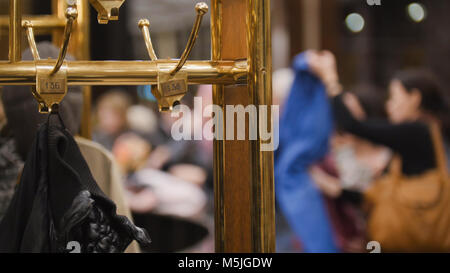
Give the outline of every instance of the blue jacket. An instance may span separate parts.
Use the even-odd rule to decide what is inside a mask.
[[[320,80],[310,73],[304,53],[297,56],[294,61],[295,79],[280,121],[280,145],[275,155],[275,170],[276,192],[277,201],[282,212],[293,230],[300,240],[305,252],[337,252],[338,250],[334,239],[333,232],[322,195],[308,174],[308,168],[327,154],[329,139],[333,130],[333,122],[330,105],[323,85]]]

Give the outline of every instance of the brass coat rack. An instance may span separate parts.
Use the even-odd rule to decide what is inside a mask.
[[[89,3],[98,11],[98,23],[105,24],[112,20],[119,20],[119,8],[126,0],[53,0],[53,15],[22,17],[21,0],[10,0],[10,19],[0,17],[0,27],[9,27],[9,61],[0,62],[0,85],[29,85],[40,104],[40,111],[51,111],[53,106],[59,103],[70,85],[85,86],[82,136],[90,136],[90,85],[157,85],[154,92],[161,110],[169,110],[187,93],[187,85],[204,84],[213,84],[214,103],[225,109],[225,105],[269,105],[269,117],[272,102],[271,81],[271,68],[270,0],[211,0],[212,59],[203,61],[187,61],[195,42],[203,15],[209,10],[205,3],[200,3],[196,5],[197,17],[187,47],[180,59],[158,59],[151,42],[148,20],[140,20],[140,25],[151,61],[89,61]],[[216,252],[275,252],[275,217],[273,169],[273,152],[261,151],[262,140],[259,135],[257,140],[234,141],[226,140],[214,140],[215,217]],[[54,43],[62,45],[59,60],[40,60],[34,40],[34,31],[39,32],[52,32]],[[21,61],[21,41],[25,31],[34,57],[34,61]],[[80,61],[64,61],[65,54],[69,49]],[[269,119],[265,128],[272,128],[272,123]]]

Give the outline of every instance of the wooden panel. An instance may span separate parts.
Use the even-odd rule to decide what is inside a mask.
[[[247,45],[247,32],[246,34],[247,27],[246,22],[247,6],[246,1],[240,0],[227,0],[222,2],[222,18],[223,22],[222,29],[222,46],[221,44],[222,59],[227,60],[246,59],[248,54]]]
[[[216,141],[216,148],[220,147],[221,151],[216,150],[221,156],[216,157],[216,174],[216,191],[220,194],[216,196],[216,206],[222,206],[221,213],[216,213],[216,252],[252,252],[252,222],[250,201],[251,197],[251,174],[250,141],[224,140],[226,141]],[[213,8],[221,8],[221,22],[214,22],[220,24],[222,30],[218,37],[220,50],[221,59],[226,60],[246,59],[248,54],[247,45],[246,21],[247,11],[246,1],[238,0],[227,0],[225,1],[216,1],[217,5],[213,5]],[[226,117],[225,105],[249,105],[248,86],[223,86],[216,89],[215,103],[221,105]]]
[[[225,141],[225,146],[224,191],[225,225],[226,237],[225,252],[252,252],[252,235],[251,230],[252,226],[251,203],[251,174],[250,141],[239,141]],[[228,105],[248,105],[247,86],[239,87],[227,87],[225,90],[225,103]],[[235,119],[235,133],[237,127]]]

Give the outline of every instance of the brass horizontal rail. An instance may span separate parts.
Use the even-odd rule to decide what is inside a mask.
[[[66,23],[66,19],[64,18],[60,18],[56,16],[52,15],[39,15],[37,16],[24,16],[22,22],[22,26],[24,26],[25,22],[28,21],[32,23],[34,28],[37,29],[50,29],[59,28],[64,29]],[[9,28],[9,16],[3,16],[0,16],[0,28],[5,28],[5,29]]]
[[[158,70],[162,67],[168,69],[175,68],[178,62],[177,60],[160,60],[156,61],[67,61],[67,68],[68,84],[81,86],[90,85],[155,85],[158,81]],[[245,84],[247,80],[248,70],[247,61],[188,61],[180,71],[186,72],[188,76],[188,84]],[[5,85],[36,85],[36,67],[34,61],[24,61],[16,63],[11,63],[4,61],[0,63],[0,86]]]

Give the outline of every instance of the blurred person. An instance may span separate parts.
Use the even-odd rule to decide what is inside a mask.
[[[358,203],[354,204],[352,199],[353,191],[357,195],[367,190],[375,179],[384,174],[391,159],[391,153],[388,148],[374,144],[366,140],[342,131],[338,126],[331,139],[331,150],[326,158],[311,168],[310,174],[316,184],[327,197],[327,206],[333,225],[340,249],[345,252],[362,252],[365,248],[365,221]],[[358,120],[362,120],[385,117],[384,104],[381,91],[366,85],[356,86],[349,95],[348,106],[350,111]]]
[[[178,164],[171,167],[170,168],[168,172],[173,175],[200,187],[203,186],[206,181],[207,177],[207,174],[204,169],[198,166],[190,164]]]
[[[389,85],[389,98],[385,106],[390,120],[357,120],[348,109],[348,95],[344,93],[340,84],[335,59],[332,53],[327,51],[317,52],[311,50],[308,54],[308,61],[313,72],[324,82],[328,94],[331,98],[336,121],[346,131],[375,143],[387,146],[399,156],[392,162],[390,172],[381,179],[361,198],[365,203],[369,211],[368,232],[370,239],[380,242],[385,251],[448,251],[450,247],[450,219],[446,213],[450,206],[448,196],[450,192],[446,186],[449,179],[442,139],[448,131],[448,114],[450,110],[446,99],[433,75],[429,72],[422,70],[409,70],[400,72],[395,75]]]
[[[212,188],[212,166],[213,148],[212,141],[208,141],[204,137],[200,140],[187,140],[177,141],[172,138],[172,125],[180,119],[172,116],[172,113],[160,113],[159,128],[160,138],[165,140],[159,142],[154,148],[149,157],[147,164],[147,168],[160,169],[166,171],[174,175],[183,180],[202,186],[207,183],[208,187]],[[212,93],[211,86],[205,85],[199,87],[196,98],[201,97],[203,109],[196,109],[202,113],[205,107],[212,103]],[[193,136],[195,128],[202,128],[201,126],[205,121],[205,117],[201,120],[195,119],[192,115],[191,118],[193,124],[191,133]],[[195,107],[188,96],[183,99],[183,104],[188,106]],[[204,122],[201,124],[194,124],[200,121]],[[191,114],[196,110],[194,109]]]
[[[161,132],[160,127],[159,113],[155,113],[157,112],[149,106],[144,104],[136,104],[128,108],[127,113],[127,124],[130,131],[135,133],[147,141],[153,148],[158,146],[167,141],[166,136]]]
[[[145,135],[154,133],[157,129],[158,123],[157,117],[153,110],[143,105],[133,105],[127,109],[127,121],[129,128],[142,134]]]
[[[14,194],[15,188],[18,181],[18,177],[24,163],[18,152],[11,129],[7,125],[7,120],[4,111],[3,103],[0,103],[0,167],[0,222],[6,212]]]
[[[146,213],[151,212],[166,215],[173,215],[183,217],[192,217],[200,214],[204,204],[204,195],[200,187],[204,181],[204,173],[202,169],[193,165],[189,165],[177,164],[166,170],[150,167],[148,163],[149,158],[152,153],[152,146],[146,139],[135,133],[131,132],[127,132],[118,137],[115,142],[113,148],[113,153],[126,178],[127,199],[132,211],[136,213]]]
[[[144,139],[138,135],[134,133],[129,132],[121,135],[116,140],[113,147],[112,152],[116,159],[124,174],[128,174],[133,173],[143,168],[149,155],[151,151],[151,145]]]
[[[130,206],[135,213],[146,213],[151,212],[164,215],[176,216],[186,218],[193,218],[201,216],[206,203],[206,197],[201,188],[191,183],[177,177],[169,173],[158,170],[143,168],[129,177],[127,182],[128,188],[128,197]]]
[[[121,90],[111,90],[100,97],[97,106],[97,127],[93,134],[93,140],[101,144],[109,150],[112,150],[115,140],[122,134],[128,131],[127,116],[127,111],[132,103],[130,96]]]
[[[386,109],[389,120],[376,119],[366,120],[359,118],[356,112],[352,110],[353,96],[349,93],[344,93],[340,85],[334,57],[331,52],[326,51],[321,53],[310,52],[309,59],[311,68],[326,85],[328,94],[333,98],[332,102],[335,112],[338,125],[347,132],[380,145],[385,145],[402,156],[402,171],[407,175],[418,175],[436,166],[433,144],[429,131],[428,124],[432,122],[440,124],[444,136],[449,135],[449,129],[448,116],[450,112],[447,99],[431,73],[425,70],[408,70],[397,73],[389,84],[389,98],[386,103]]]
[[[174,141],[171,135],[171,130],[173,123],[178,119],[171,117],[171,113],[161,113],[160,126],[161,126],[160,131],[165,140],[157,146],[154,149],[150,154],[146,163],[147,168],[163,170],[168,172],[178,177],[183,180],[188,181],[201,186],[206,182],[207,174],[204,168],[202,153],[200,145],[199,141],[190,140]]]
[[[339,176],[340,182],[337,186],[347,189],[363,192],[367,190],[375,179],[385,173],[392,156],[391,151],[384,146],[378,145],[365,139],[349,133],[344,130],[340,129],[339,124],[331,140],[331,153]],[[362,85],[354,88],[355,91],[348,93],[346,99],[346,105],[353,116],[360,121],[385,118],[384,103],[382,97],[381,91],[371,87]],[[339,195],[339,191],[327,191],[326,186],[324,189],[330,196],[335,197]],[[317,180],[319,186],[326,185]],[[315,168],[312,173],[316,173],[320,170]]]
[[[206,165],[210,164],[212,170],[212,142],[210,147],[202,141],[174,141],[171,135],[172,124],[178,120],[169,113],[160,113],[158,120],[153,120],[156,116],[143,106],[131,106],[128,111],[128,129],[134,133],[127,133],[117,138],[113,150],[128,173],[127,183],[129,202],[133,211],[137,213],[144,213],[151,212],[164,215],[169,215],[189,218],[201,215],[206,204],[206,195],[202,188],[208,178],[208,174]],[[207,156],[209,150],[211,150],[211,156]]]

